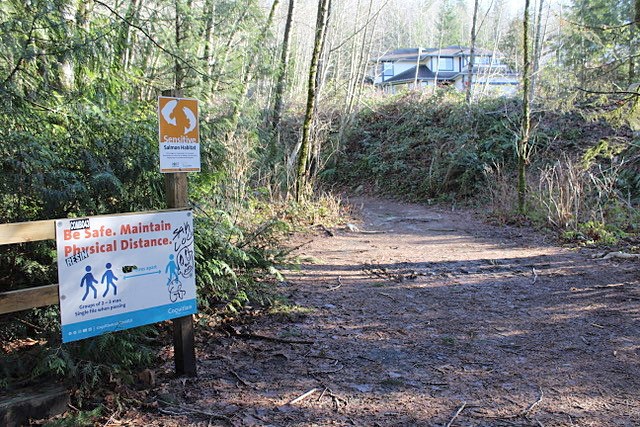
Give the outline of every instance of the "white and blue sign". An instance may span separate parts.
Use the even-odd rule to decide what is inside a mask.
[[[194,266],[195,262],[193,220],[191,210],[152,213],[56,220],[56,234],[62,333],[63,343],[192,314],[197,312]]]

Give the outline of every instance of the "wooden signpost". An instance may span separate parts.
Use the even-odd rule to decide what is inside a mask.
[[[192,315],[189,315],[173,319],[173,336],[175,368],[178,375],[197,376],[196,366],[193,319]],[[188,208],[188,181],[186,172],[172,172],[165,174],[165,190],[167,206],[170,208]],[[177,90],[169,90],[162,93],[162,96],[181,97],[182,92]],[[159,145],[163,143],[160,136]],[[162,120],[160,116],[158,120]]]

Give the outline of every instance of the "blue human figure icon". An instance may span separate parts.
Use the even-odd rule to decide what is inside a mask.
[[[81,280],[80,285],[81,289],[86,284],[86,289],[82,301],[85,301],[89,293],[89,289],[92,289],[94,294],[94,299],[98,298],[97,297],[97,290],[93,285],[98,283],[91,272],[91,266],[87,266],[85,269],[86,273]]]
[[[118,280],[118,279],[115,275],[111,269],[112,265],[111,263],[107,263],[105,267],[107,269],[103,275],[101,279],[101,284],[105,284],[104,283],[106,279],[107,286],[102,296],[105,297],[108,293],[111,285],[114,289],[114,296],[117,295],[117,288],[114,282]]]
[[[165,269],[165,274],[169,274],[167,285],[169,285],[173,280],[178,281],[179,281],[179,276],[180,270],[177,264],[175,263],[173,254],[172,253],[169,257],[169,261],[170,260]]]

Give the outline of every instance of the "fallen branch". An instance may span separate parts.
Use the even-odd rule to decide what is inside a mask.
[[[232,369],[230,369],[229,372],[242,384],[247,387],[252,387],[252,385],[245,380],[239,376],[239,374]]]
[[[457,410],[453,416],[450,420],[445,426],[446,427],[451,427],[454,421],[466,407],[466,402],[463,402],[463,403]]]
[[[233,327],[229,326],[224,328],[230,335],[237,338],[261,340],[275,342],[290,344],[301,344],[310,345],[315,344],[315,341],[303,340],[298,340],[286,339],[274,337],[251,333],[237,332]]]
[[[289,404],[289,405],[298,403],[310,396],[316,392],[320,390],[316,388],[313,388],[287,403]]]
[[[609,288],[620,287],[625,285],[625,283],[615,283],[617,284],[599,285],[593,286],[594,289],[604,289]]]
[[[544,395],[542,388],[541,387],[539,388],[540,394],[539,398],[520,414],[520,416],[524,416],[526,417],[537,405],[541,403]]]
[[[292,248],[286,250],[282,252],[282,255],[286,256],[303,247],[313,242],[313,240],[309,240],[309,241],[303,243],[299,245]]]
[[[346,407],[348,406],[348,402],[346,399],[342,398],[341,397],[334,394],[331,389],[327,388],[325,388],[326,392],[326,394],[330,396],[334,405],[336,413],[337,412],[338,412],[340,408],[340,403],[341,403]]]
[[[238,333],[237,337],[241,338],[261,340],[290,344],[299,344],[310,345],[315,344],[315,341],[305,340],[301,340],[285,339],[256,334],[250,333]]]
[[[335,237],[335,234],[329,229],[325,226],[321,224],[319,226],[327,235],[331,237]]]
[[[440,217],[408,217],[404,218],[400,217],[391,217],[384,220],[386,222],[429,222],[442,220],[442,217],[438,216]]]
[[[389,279],[389,275],[387,272],[386,268],[382,267],[381,268],[377,268],[370,264],[365,263],[362,269],[366,273],[368,273],[374,276],[387,280]]]
[[[16,317],[12,317],[12,320],[15,320],[37,331],[41,332],[45,332],[45,329],[44,329],[33,324],[29,322],[22,319]]]
[[[321,374],[331,374],[336,373],[344,369],[344,365],[342,365],[336,369],[327,371],[308,371],[308,374],[313,376]]]
[[[203,409],[187,407],[188,406],[168,406],[165,408],[158,408],[158,411],[163,414],[177,416],[188,415],[192,414],[204,416],[208,417],[212,419],[222,420],[231,423],[231,418],[227,416],[211,412]],[[160,400],[158,401],[162,403],[167,404],[169,403],[164,401]]]
[[[339,275],[336,280],[337,281],[337,285],[329,287],[327,290],[329,291],[333,291],[339,289],[342,285],[341,281],[341,277]]]
[[[397,303],[398,301],[397,299],[390,295],[386,293],[380,292],[378,292],[378,294],[386,297]]]
[[[535,407],[541,403],[544,396],[544,394],[542,389],[541,387],[539,388],[540,394],[537,400],[531,404],[525,409],[517,414],[509,416],[496,416],[494,417],[490,416],[486,416],[488,417],[500,419],[513,419],[523,417],[527,418],[529,414]]]
[[[376,231],[372,230],[370,231],[364,230],[360,230],[356,225],[349,223],[347,223],[345,229],[350,232],[354,233],[365,234],[384,234],[387,232],[385,231]]]
[[[640,254],[635,254],[622,252],[620,251],[615,251],[617,252],[612,252],[607,254],[601,258],[599,259],[604,260],[615,258],[620,259],[640,259]]]

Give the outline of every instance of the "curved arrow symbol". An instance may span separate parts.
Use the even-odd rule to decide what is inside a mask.
[[[177,124],[176,117],[172,118],[171,116],[178,102],[178,101],[174,99],[175,100],[171,100],[162,108],[161,113],[166,122],[172,125],[176,126]]]
[[[184,129],[184,133],[185,135],[192,131],[196,127],[197,123],[197,121],[195,115],[193,111],[187,107],[183,107],[183,111],[189,123],[189,125]]]

